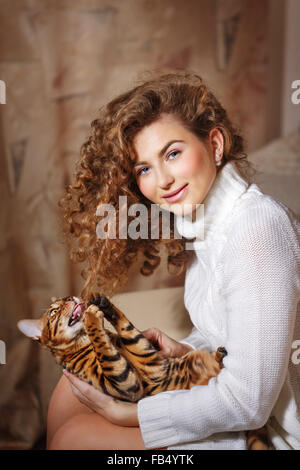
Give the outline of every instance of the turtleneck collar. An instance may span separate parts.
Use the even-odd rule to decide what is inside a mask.
[[[191,213],[183,216],[175,215],[176,226],[178,233],[188,239],[197,237],[197,243],[206,240],[214,231],[231,210],[236,201],[248,188],[249,184],[240,174],[234,162],[227,162],[217,175],[215,180],[207,196],[203,202],[198,208],[196,212],[196,220],[192,221]]]

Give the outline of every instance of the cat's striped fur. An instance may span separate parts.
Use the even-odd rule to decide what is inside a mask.
[[[22,332],[37,340],[51,351],[56,361],[66,369],[88,383],[110,395],[118,399],[135,402],[144,397],[168,390],[189,389],[196,385],[206,385],[211,378],[217,376],[223,366],[222,361],[227,351],[221,347],[215,352],[201,351],[197,350],[191,351],[179,358],[164,357],[156,347],[138,331],[120,310],[110,302],[107,298],[96,293],[90,296],[89,302],[85,304],[75,297],[68,297],[56,300],[45,313],[40,320],[22,320],[18,325]],[[262,430],[248,431],[247,440],[250,449],[268,449],[267,437],[264,427]],[[116,334],[104,327],[104,317],[115,328]]]

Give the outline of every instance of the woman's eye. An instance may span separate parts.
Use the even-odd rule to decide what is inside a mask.
[[[176,158],[180,152],[180,151],[175,150],[173,151],[167,155],[167,159],[171,159],[172,160]],[[144,175],[148,173],[149,168],[147,167],[145,167],[141,169],[136,173],[136,176]]]
[[[179,153],[179,151],[175,151],[177,150],[173,151],[169,154],[167,158],[169,159],[173,154],[173,158],[171,158],[171,160],[176,158]]]
[[[54,315],[56,312],[57,314],[58,308],[55,309],[52,309],[49,314],[50,317]]]
[[[143,171],[146,170],[148,170],[148,167],[145,167],[143,168],[137,172],[137,176],[144,174],[147,174]]]

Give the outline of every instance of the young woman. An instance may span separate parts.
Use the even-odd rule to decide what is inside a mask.
[[[168,254],[168,268],[180,273],[187,266],[185,285],[185,304],[194,326],[189,337],[177,342],[155,328],[145,331],[147,337],[158,343],[165,354],[178,357],[193,348],[215,350],[222,344],[228,352],[221,373],[206,386],[196,386],[190,390],[166,392],[140,400],[137,404],[120,402],[103,394],[69,374],[61,379],[52,396],[48,418],[48,449],[142,449],[146,448],[193,449],[245,449],[245,430],[256,429],[266,424],[275,449],[300,449],[300,367],[297,352],[300,338],[299,223],[288,209],[249,182],[242,138],[232,125],[224,109],[200,78],[192,73],[176,73],[162,75],[146,82],[115,99],[101,110],[99,118],[93,122],[91,136],[83,146],[75,181],[62,202],[69,231],[79,243],[72,253],[76,261],[88,260],[88,267],[84,274],[86,281],[83,295],[96,286],[107,295],[115,293],[118,286],[126,284],[126,273],[141,251],[146,259],[141,273],[149,276],[160,262],[158,247],[166,247]],[[164,239],[161,232],[159,239],[98,239],[96,232],[97,221],[96,211],[99,204],[110,203],[119,211],[119,196],[127,196],[128,205],[138,202],[150,207],[153,202],[174,214],[170,239]],[[182,239],[174,239],[175,225]],[[204,204],[204,213],[197,210],[198,204]]]

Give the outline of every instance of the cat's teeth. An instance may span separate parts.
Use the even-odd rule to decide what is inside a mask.
[[[71,326],[79,320],[81,316],[84,303],[77,303],[74,308],[69,321],[69,326]]]

